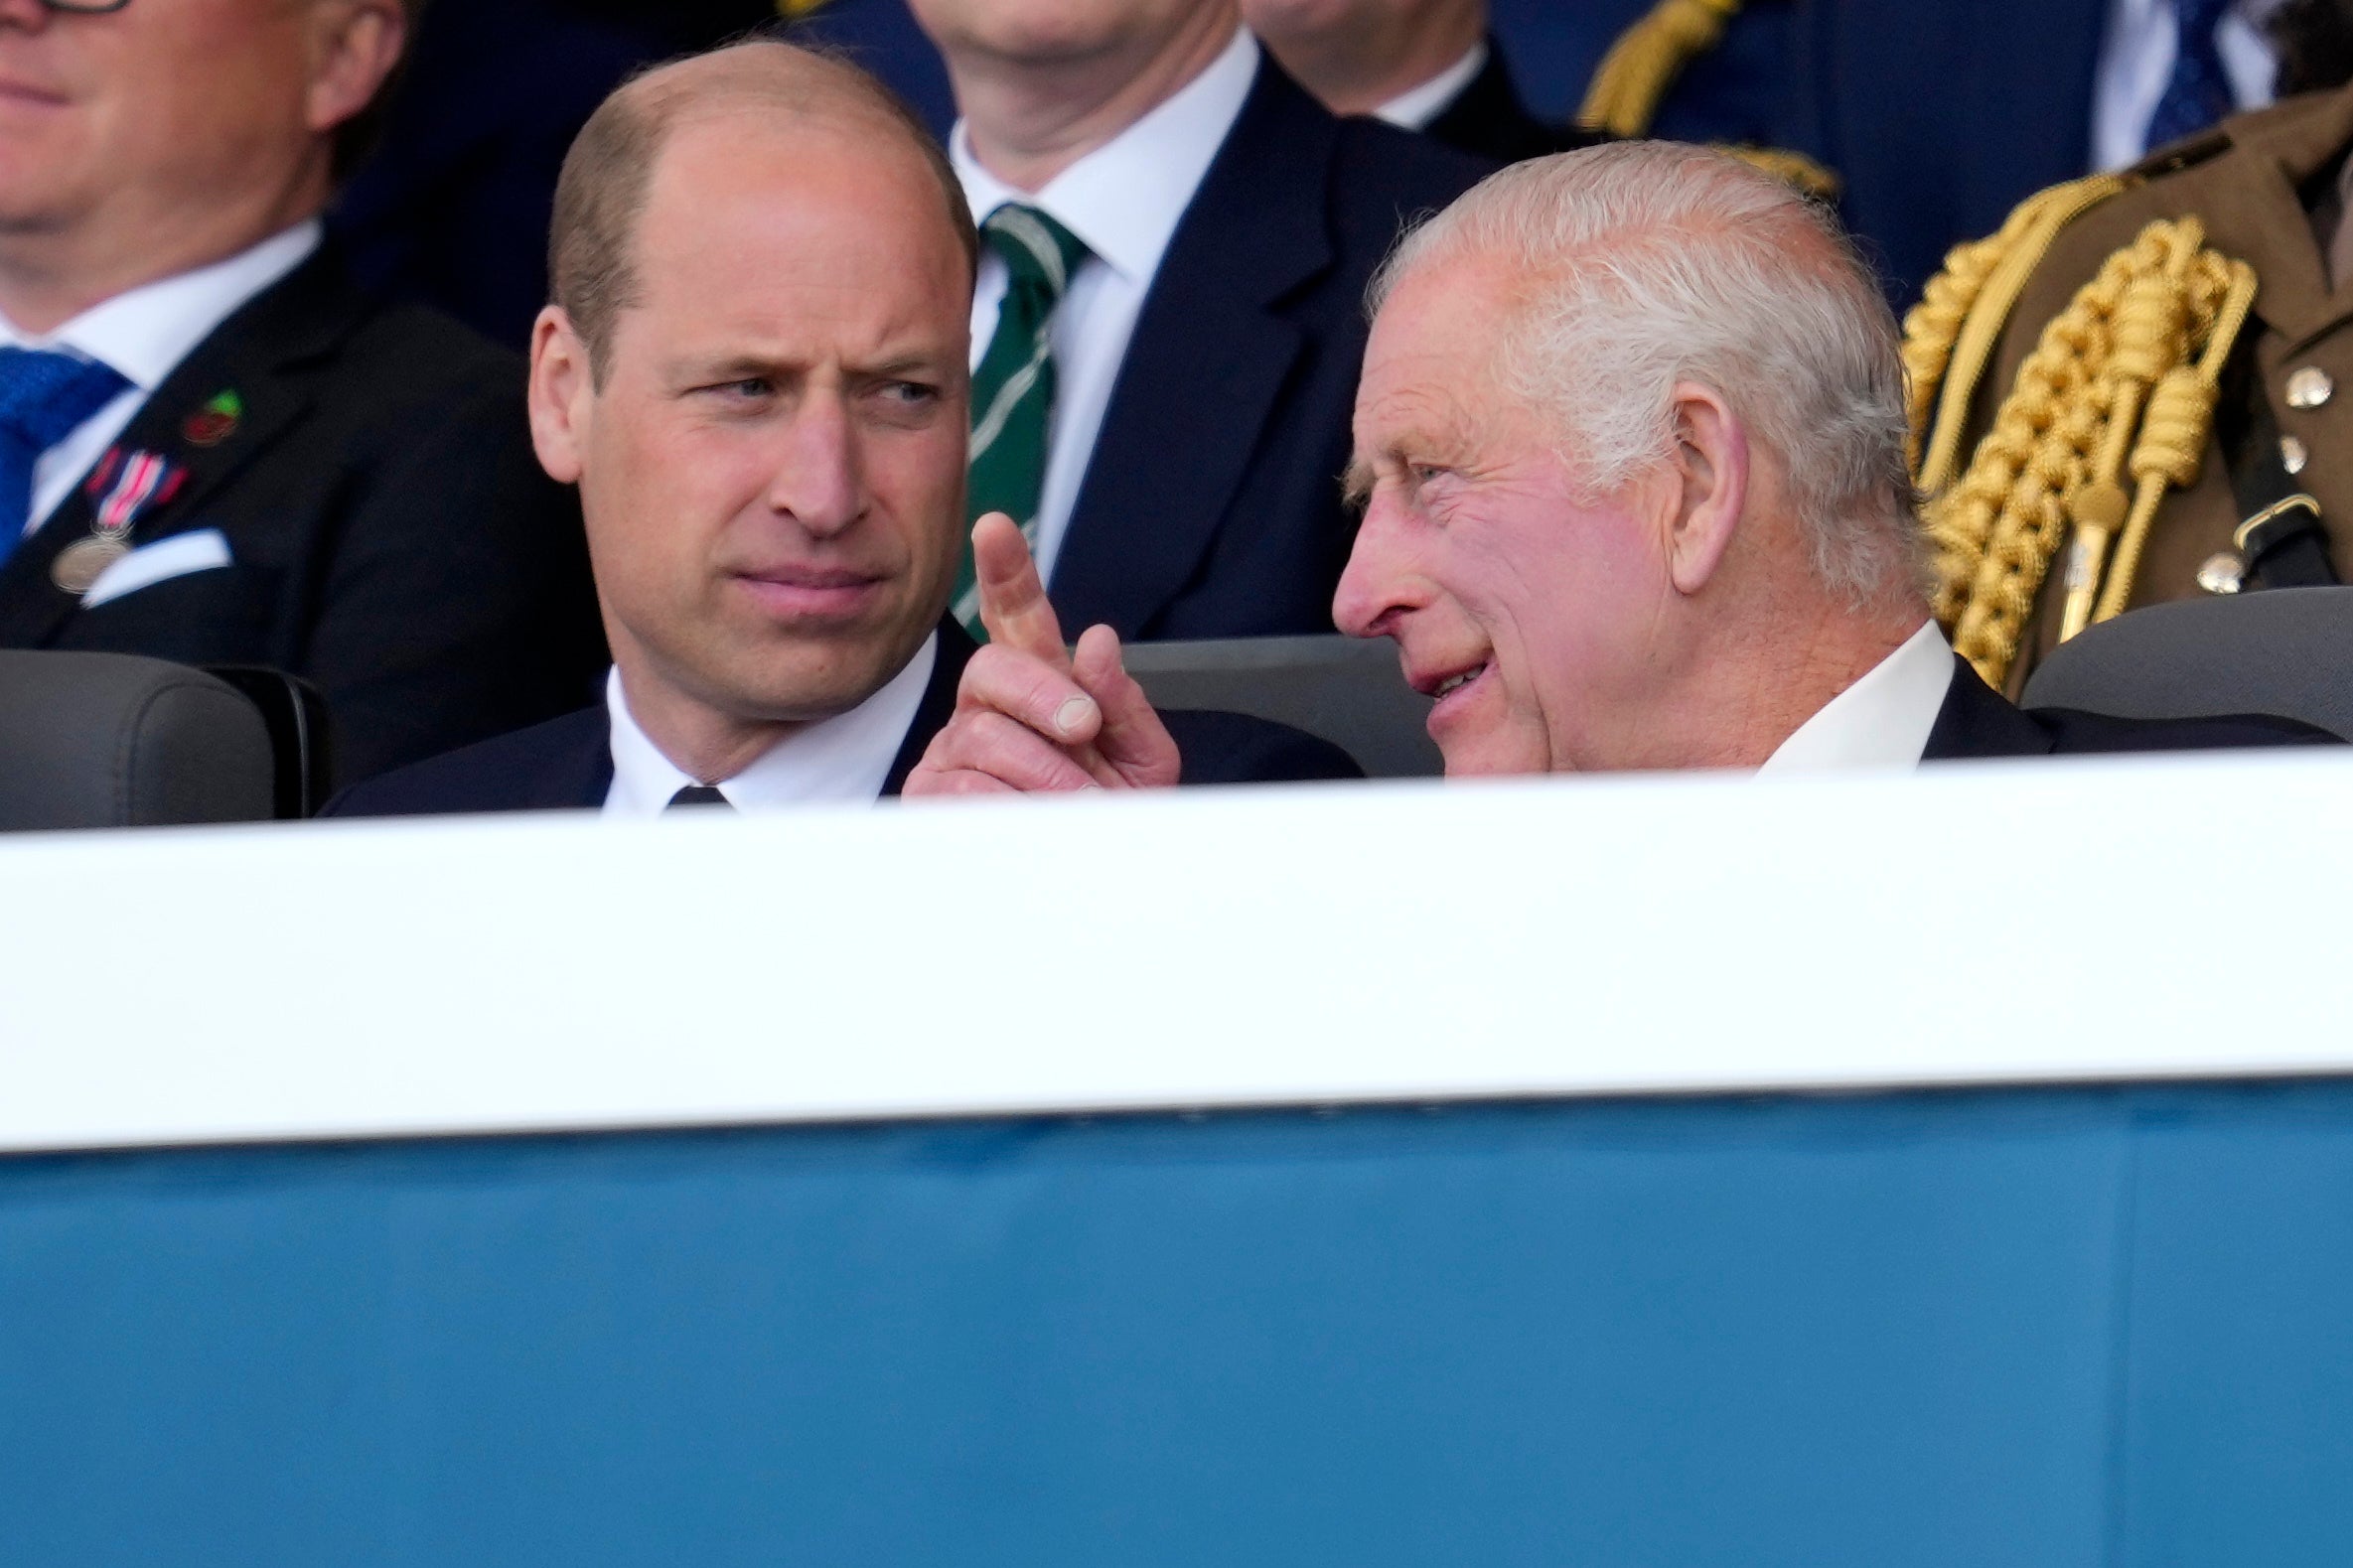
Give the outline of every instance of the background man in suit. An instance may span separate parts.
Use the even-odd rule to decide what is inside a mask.
[[[1873,279],[1826,214],[1777,180],[1728,157],[1674,143],[1626,143],[1519,165],[1493,177],[1407,239],[1376,285],[1378,313],[1357,409],[1351,484],[1367,510],[1334,610],[1344,632],[1395,639],[1408,681],[1435,701],[1427,723],[1452,775],[1678,768],[1910,768],[1928,759],[2321,740],[2304,726],[2256,718],[2150,724],[2013,709],[1953,654],[1928,615],[1905,454],[1904,380],[1893,320]],[[909,790],[1069,787],[1069,760],[1040,719],[1069,684],[1108,691],[1100,667],[1077,681],[1006,657],[934,744]],[[1144,717],[1121,708],[1119,748],[1160,746]],[[1025,729],[1019,750],[1004,743],[1004,719]]]
[[[395,774],[351,793],[337,809],[355,814],[599,806],[609,815],[653,815],[680,803],[755,809],[891,794],[950,708],[972,643],[943,614],[961,544],[967,410],[966,332],[976,239],[958,188],[935,142],[863,71],[779,42],[753,42],[668,67],[625,86],[593,115],[564,163],[551,245],[556,299],[536,323],[530,380],[532,434],[550,475],[579,487],[614,664],[603,705]],[[1196,783],[1350,772],[1329,750],[1281,728],[1219,715],[1197,748]]]
[[[1591,143],[1596,135],[1544,122],[1529,110],[1516,87],[1499,41],[1490,33],[1488,0],[1243,0],[1243,17],[1252,32],[1288,71],[1337,114],[1370,114],[1477,156],[1503,164]]]
[[[360,121],[400,54],[407,15],[397,0],[177,0],[92,14],[15,0],[0,6],[0,644],[125,651],[199,663],[272,665],[312,679],[329,699],[341,776],[349,780],[560,711],[580,700],[600,660],[576,513],[531,463],[522,424],[519,363],[436,315],[373,309],[347,279],[317,222]]]
[[[1337,120],[1260,53],[1229,0],[923,0],[916,15],[945,54],[962,114],[950,151],[985,241],[972,318],[976,383],[971,513],[1005,509],[1023,523],[1063,621],[1107,624],[1125,638],[1190,638],[1322,632],[1352,528],[1333,482],[1346,457],[1346,419],[1363,344],[1362,288],[1406,214],[1451,201],[1485,166],[1384,124]],[[974,578],[963,576],[956,605],[967,626],[976,618]]]
[[[375,148],[340,194],[327,218],[364,286],[434,305],[498,342],[520,350],[547,295],[546,246],[553,190],[565,151],[596,106],[636,69],[737,36],[780,15],[774,0],[461,0],[425,7]]]

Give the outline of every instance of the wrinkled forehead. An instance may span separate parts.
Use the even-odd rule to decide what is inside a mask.
[[[1499,358],[1508,331],[1520,312],[1519,279],[1509,267],[1488,257],[1432,257],[1399,276],[1373,321],[1358,401],[1360,415],[1381,406],[1418,406],[1434,400],[1457,406],[1466,414],[1503,397]]]

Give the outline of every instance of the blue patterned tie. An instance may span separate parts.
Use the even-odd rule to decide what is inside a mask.
[[[2235,110],[2235,95],[2216,41],[2216,33],[2234,0],[2172,0],[2177,24],[2177,46],[2172,73],[2147,125],[2144,145],[2152,150],[2203,131]]]
[[[23,538],[30,516],[34,467],[41,454],[58,443],[131,384],[108,365],[62,353],[0,347],[0,562],[4,562]]]

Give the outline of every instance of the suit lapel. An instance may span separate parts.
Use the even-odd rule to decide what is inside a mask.
[[[898,796],[914,767],[918,765],[933,738],[946,726],[955,711],[959,683],[964,668],[978,646],[952,617],[945,617],[940,625],[938,649],[934,667],[919,706],[879,793],[885,798]]]
[[[1965,658],[1955,654],[1956,672],[1923,751],[1922,762],[1986,758],[2049,755],[2054,749],[2054,736],[2027,713],[2011,704],[1990,688]]]
[[[1305,339],[1300,328],[1279,314],[1282,299],[1332,264],[1333,249],[1324,214],[1338,123],[1267,61],[1262,61],[1250,96],[1176,230],[1139,315],[1080,491],[1050,590],[1067,627],[1104,623],[1133,638],[1177,595],[1201,562],[1250,462]]]
[[[558,721],[544,763],[536,770],[525,807],[534,809],[601,808],[610,790],[613,777],[610,716],[602,702]]]
[[[187,471],[179,491],[169,502],[139,517],[130,543],[145,545],[203,519],[206,505],[228,482],[296,425],[313,403],[307,385],[290,371],[330,351],[358,322],[364,304],[341,274],[340,263],[323,250],[224,321],[165,379],[118,438],[118,449],[157,452]],[[58,554],[90,532],[96,502],[79,483],[58,509],[0,568],[0,645],[31,646],[48,642],[78,608],[78,599],[54,585],[50,573]],[[198,421],[225,393],[241,406],[232,421]]]

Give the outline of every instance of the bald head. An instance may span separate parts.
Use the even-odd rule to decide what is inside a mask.
[[[970,264],[977,260],[977,237],[962,192],[937,142],[899,99],[869,73],[841,60],[772,39],[757,39],[661,66],[637,76],[612,93],[586,123],[568,153],[556,189],[550,235],[549,270],[554,303],[563,310],[588,352],[592,372],[602,382],[616,318],[639,298],[635,237],[662,152],[679,127],[738,116],[837,132],[809,139],[809,156],[842,156],[848,148],[873,161],[916,160],[941,191],[941,215]]]

